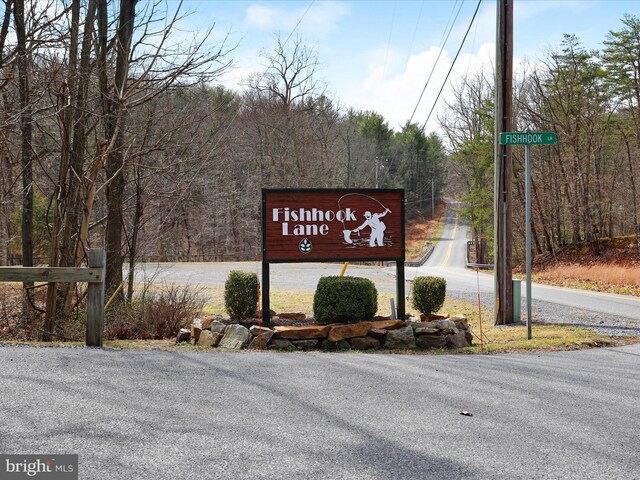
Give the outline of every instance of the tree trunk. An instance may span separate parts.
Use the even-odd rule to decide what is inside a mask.
[[[14,15],[17,45],[16,50],[17,57],[20,113],[22,186],[22,215],[21,224],[22,266],[27,267],[33,266],[33,179],[32,156],[32,110],[29,79],[29,55],[26,48],[26,35],[24,9],[24,0],[16,0],[15,4]],[[23,321],[25,325],[29,324],[32,313],[31,303],[29,299],[29,287],[33,287],[33,282],[23,282]]]
[[[138,167],[136,170],[136,200],[133,224],[131,240],[129,246],[129,266],[128,277],[127,302],[131,303],[134,291],[135,266],[137,259],[137,240],[141,224],[141,220],[144,212],[144,205],[142,201],[142,168]]]
[[[80,0],[73,0],[71,7],[71,20],[66,94],[62,94],[59,105],[60,112],[58,118],[61,128],[61,143],[60,164],[58,174],[58,183],[56,187],[56,196],[54,200],[54,221],[51,233],[49,259],[49,266],[58,266],[60,259],[60,245],[61,227],[65,225],[67,188],[67,180],[69,171],[71,142],[73,131],[73,124],[74,112],[72,107],[76,100],[76,86],[78,43],[80,16]],[[47,289],[46,311],[45,318],[45,331],[52,331],[58,312],[58,289],[56,283],[49,283]]]
[[[122,208],[125,183],[124,170],[124,134],[126,111],[124,107],[123,96],[126,90],[129,64],[129,56],[134,26],[136,0],[121,0],[116,41],[117,55],[113,93],[109,99],[109,112],[106,118],[107,132],[107,139],[112,140],[112,147],[108,151],[105,169],[109,183],[106,190],[107,204],[107,219],[105,235],[106,261],[106,289],[107,295],[112,294],[123,282],[122,269],[123,264],[122,245]],[[124,298],[121,294],[120,301]]]

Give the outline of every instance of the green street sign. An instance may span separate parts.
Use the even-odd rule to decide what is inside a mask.
[[[555,132],[504,132],[500,134],[500,145],[514,145],[518,144],[531,145],[549,145],[557,143],[557,137]]]

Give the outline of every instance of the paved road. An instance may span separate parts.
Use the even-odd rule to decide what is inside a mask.
[[[640,479],[640,459],[638,453],[640,370],[640,346],[568,352],[482,356],[453,356],[296,353],[193,353],[0,346],[0,453],[79,453],[81,479],[410,479]],[[464,410],[474,414],[470,417],[459,415]]]
[[[640,335],[640,297],[619,295],[544,285],[532,283],[532,315],[534,321],[541,321],[577,324],[595,327],[612,333]],[[418,275],[438,275],[447,279],[447,295],[471,299],[477,298],[478,284],[483,303],[493,307],[494,297],[494,281],[492,272],[488,273],[482,272],[478,274],[466,268],[466,257],[467,226],[458,218],[455,203],[448,211],[442,236],[428,262],[422,267],[411,269],[407,268],[406,277],[411,279]],[[521,287],[522,318],[526,319],[526,307],[525,284],[523,280]]]
[[[173,283],[181,285],[223,286],[231,270],[238,270],[261,273],[260,265],[256,262],[225,262],[221,263],[154,263],[141,265],[141,270],[136,272],[136,282],[143,282],[145,277],[149,278],[154,277],[156,282]],[[271,289],[314,291],[321,276],[339,275],[344,263],[292,263],[290,264],[270,264]],[[374,281],[380,291],[395,291],[395,267],[387,267],[348,265],[347,275],[363,276]]]

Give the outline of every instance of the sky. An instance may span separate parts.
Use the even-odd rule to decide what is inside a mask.
[[[190,13],[179,24],[183,31],[203,31],[214,25],[212,43],[220,42],[226,37],[226,45],[234,48],[228,55],[235,65],[219,81],[228,88],[243,90],[249,75],[263,70],[266,62],[261,53],[273,51],[277,35],[292,42],[298,37],[317,53],[320,64],[317,75],[327,86],[329,96],[345,109],[370,110],[383,115],[391,128],[397,130],[413,116],[412,121],[420,125],[427,121],[426,132],[438,131],[437,116],[447,114],[442,101],[447,98],[451,85],[480,70],[490,71],[494,65],[496,29],[496,1],[483,0],[447,83],[445,79],[478,4],[478,0],[306,1],[255,1],[185,0],[181,10]],[[587,49],[600,49],[609,31],[621,29],[623,14],[640,15],[640,3],[636,0],[514,0],[514,63],[542,61],[549,51],[559,48],[564,34],[575,34]],[[433,72],[420,103],[419,97],[433,68]],[[444,83],[443,93],[434,109],[434,103]],[[170,0],[169,5],[176,7],[177,1]]]

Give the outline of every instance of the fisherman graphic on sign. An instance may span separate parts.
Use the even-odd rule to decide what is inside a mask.
[[[359,193],[349,193],[338,199],[338,207],[340,211],[345,210],[345,203],[348,205],[355,198],[359,197],[359,205],[363,205],[363,199],[367,199],[364,202],[364,221],[360,226],[350,229],[348,223],[357,221],[355,216],[358,206],[354,207],[352,202],[346,210],[352,213],[342,221],[343,227],[343,237],[344,243],[352,248],[365,247],[388,247],[393,245],[393,240],[389,236],[385,237],[385,233],[387,229],[385,224],[381,219],[392,211],[374,197]],[[370,233],[369,238],[360,238],[360,232],[368,228],[370,229]],[[357,234],[357,238],[352,238],[352,234]]]
[[[385,212],[372,214],[368,211],[364,212],[365,219],[364,223],[352,231],[359,233],[363,228],[370,227],[371,231],[369,242],[369,246],[372,247],[378,246],[380,247],[384,246],[384,233],[386,229],[386,225],[379,219],[386,215],[390,210],[385,208]]]

